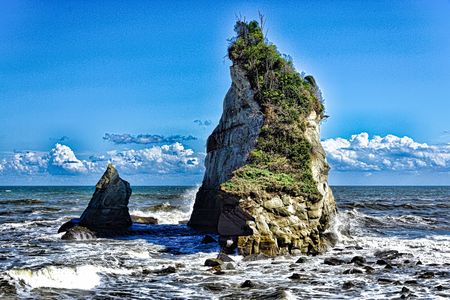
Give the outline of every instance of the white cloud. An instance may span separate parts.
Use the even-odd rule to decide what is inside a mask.
[[[352,135],[350,139],[339,138],[322,141],[323,147],[327,153],[327,157],[333,169],[343,171],[415,171],[427,169],[431,169],[439,171],[450,171],[450,144],[444,145],[429,145],[425,143],[419,143],[408,137],[398,137],[394,135],[378,136],[369,137],[368,133],[363,133]]]
[[[57,143],[54,148],[50,151],[48,165],[47,170],[52,174],[74,174],[83,173],[87,171],[85,164],[76,157],[72,149],[68,146]]]
[[[2,172],[9,172],[21,174],[30,174],[39,173],[43,172],[46,168],[48,163],[48,156],[44,153],[29,151],[23,152],[16,152],[12,157],[2,160],[1,167]]]
[[[5,158],[0,162],[0,173],[5,174],[26,174],[77,175],[89,173],[99,173],[103,172],[105,167],[108,162],[112,162],[121,172],[128,174],[173,174],[188,173],[197,174],[202,172],[204,154],[196,153],[191,149],[187,149],[180,143],[177,142],[170,145],[155,146],[148,148],[136,150],[111,151],[104,154],[90,156],[87,160],[78,159],[72,149],[68,146],[57,143],[49,153],[28,151],[15,153],[11,157]]]
[[[196,154],[192,149],[185,149],[183,145],[177,142],[171,145],[155,146],[149,148],[138,150],[112,151],[108,152],[109,160],[115,165],[128,173],[157,173],[161,174],[178,173],[183,173],[197,171],[201,171],[200,164],[203,157],[201,154]]]

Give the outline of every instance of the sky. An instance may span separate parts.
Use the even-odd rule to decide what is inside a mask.
[[[255,19],[260,11],[266,18],[267,38],[278,46],[279,51],[291,56],[298,71],[314,76],[324,95],[328,119],[322,123],[322,140],[331,167],[330,184],[338,185],[450,185],[450,34],[450,1],[429,1],[100,1],[1,1],[0,9],[0,185],[94,185],[108,162],[114,162],[123,177],[135,185],[194,185],[201,182],[204,170],[205,142],[221,116],[223,98],[230,85],[229,61],[226,57],[227,40],[233,36],[233,26],[237,16]]]

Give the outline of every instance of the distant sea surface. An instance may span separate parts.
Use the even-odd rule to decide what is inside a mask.
[[[215,298],[232,299],[300,299],[304,298],[349,299],[355,298],[378,299],[408,297],[427,299],[450,297],[450,187],[333,187],[339,212],[330,231],[337,241],[336,246],[326,254],[307,258],[304,262],[295,263],[299,257],[288,256],[252,261],[247,261],[235,254],[233,262],[223,267],[224,273],[216,274],[203,264],[206,259],[216,257],[218,249],[216,244],[200,244],[203,236],[178,223],[189,218],[197,187],[134,187],[129,206],[131,214],[156,217],[160,222],[154,234],[116,239],[98,239],[87,241],[63,241],[57,231],[64,222],[80,215],[87,205],[94,191],[94,187],[0,187],[0,298],[11,299],[207,299]],[[240,287],[247,280],[251,281],[251,287]],[[335,265],[324,264],[334,258]]]

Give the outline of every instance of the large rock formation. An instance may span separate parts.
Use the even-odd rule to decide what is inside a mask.
[[[258,23],[254,21],[249,23],[238,21],[235,27],[237,35],[228,49],[228,56],[232,60],[231,73],[232,84],[224,100],[223,114],[218,125],[208,139],[207,144],[206,170],[202,185],[197,194],[189,226],[239,236],[238,247],[241,254],[246,255],[262,253],[272,255],[300,252],[313,254],[323,251],[327,247],[325,230],[329,227],[336,208],[332,192],[327,182],[329,168],[320,141],[320,122],[325,115],[320,92],[312,76],[303,77],[294,70],[292,62],[277,51],[275,46],[267,42]],[[247,223],[252,230],[248,231],[242,222]]]
[[[128,208],[128,204],[132,191],[128,182],[120,178],[118,172],[112,164],[108,164],[106,171],[96,185],[96,189],[87,207],[80,218],[80,225],[86,227],[95,232],[122,232],[128,230],[132,223]]]
[[[189,225],[200,229],[216,231],[219,217],[224,205],[236,206],[239,199],[221,192],[220,185],[230,178],[233,171],[244,165],[250,152],[254,148],[263,123],[264,117],[259,105],[254,99],[254,93],[244,71],[235,64],[231,69],[232,84],[224,99],[223,112],[219,124],[207,140],[207,154],[205,162],[206,172],[204,176],[203,183],[196,196],[196,201]]]

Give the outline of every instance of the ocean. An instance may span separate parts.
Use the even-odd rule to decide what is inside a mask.
[[[201,244],[202,235],[178,223],[189,218],[197,187],[134,187],[129,206],[131,214],[156,217],[162,225],[155,225],[154,233],[144,236],[84,241],[63,241],[57,231],[60,225],[72,218],[79,217],[91,198],[94,187],[0,187],[0,298],[5,299],[243,299],[349,299],[360,298],[369,299],[406,298],[434,299],[450,297],[450,187],[365,187],[337,186],[332,188],[337,201],[338,213],[330,232],[337,240],[334,248],[322,255],[305,257],[299,261],[300,256],[283,256],[272,259],[248,260],[236,255],[232,257],[234,262],[227,264],[223,273],[216,274],[203,264],[207,258],[215,258],[219,250],[216,244]]]

